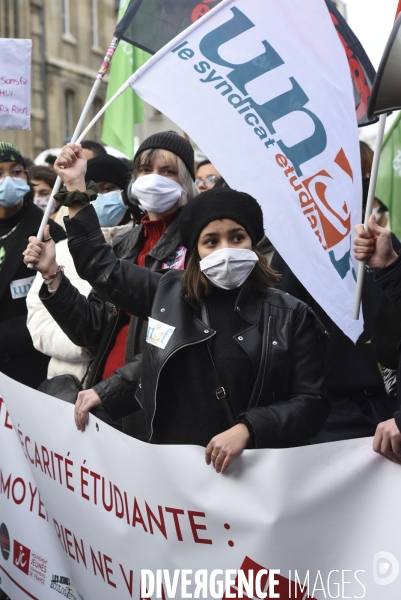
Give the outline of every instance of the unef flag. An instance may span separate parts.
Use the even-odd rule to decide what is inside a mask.
[[[117,25],[115,36],[149,53],[154,54],[193,23],[205,15],[213,8],[219,4],[222,0],[130,0],[124,15]],[[355,107],[359,126],[363,126],[375,121],[369,121],[367,114],[367,108],[375,75],[375,71],[364,49],[344,18],[338,10],[332,0],[324,0],[344,49],[347,57],[354,90]],[[126,5],[128,0],[123,0]]]
[[[131,87],[143,98],[172,119],[200,146],[232,188],[251,193],[263,207],[267,235],[298,278],[327,313],[352,340],[357,340],[362,330],[362,323],[352,319],[356,275],[352,249],[353,226],[361,220],[361,179],[358,135],[353,93],[346,57],[324,2],[320,0],[299,0],[296,11],[290,10],[292,3],[288,0],[225,0],[167,45],[131,78]]]

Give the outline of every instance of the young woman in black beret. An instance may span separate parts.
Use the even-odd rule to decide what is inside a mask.
[[[278,276],[256,250],[256,245],[264,235],[262,209],[251,196],[225,188],[208,191],[193,199],[182,211],[179,222],[181,240],[191,254],[186,271],[154,272],[117,258],[102,237],[95,211],[86,202],[84,177],[86,162],[79,145],[69,144],[64,148],[54,165],[70,192],[65,194],[71,218],[66,221],[70,249],[79,275],[88,280],[97,292],[126,311],[148,320],[147,341],[143,356],[142,377],[132,401],[139,411],[143,406],[149,441],[158,444],[195,444],[204,446],[206,462],[213,465],[217,472],[225,472],[231,461],[246,448],[272,448],[304,445],[319,430],[329,413],[323,374],[323,358],[318,321],[307,305],[273,287]],[[52,272],[56,267],[50,244],[43,245],[32,237],[24,258],[42,272]],[[75,419],[78,429],[84,429],[89,408],[76,403]]]

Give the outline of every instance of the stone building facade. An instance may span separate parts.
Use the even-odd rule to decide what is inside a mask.
[[[46,148],[63,146],[65,138],[70,137],[95,80],[98,71],[112,39],[116,23],[119,2],[115,0],[0,0],[0,38],[24,38],[33,39],[32,62],[31,131],[17,131],[1,130],[0,137],[2,141],[9,141],[18,146],[24,155],[33,158]],[[99,89],[93,106],[91,116],[100,109],[104,102],[107,78]],[[92,130],[90,138],[100,142],[101,130],[101,121]]]

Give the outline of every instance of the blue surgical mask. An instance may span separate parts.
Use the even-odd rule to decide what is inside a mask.
[[[0,184],[0,205],[10,208],[16,206],[30,190],[30,187],[24,179],[14,180],[10,176],[6,176]]]
[[[116,190],[103,194],[99,194],[96,200],[92,202],[92,204],[97,214],[99,221],[101,227],[111,227],[119,224],[123,218],[128,208],[124,203],[122,199],[121,190]]]

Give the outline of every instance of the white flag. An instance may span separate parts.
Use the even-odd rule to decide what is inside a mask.
[[[361,174],[357,124],[348,62],[324,2],[320,0],[300,0],[295,4],[286,0],[225,0],[168,44],[130,79],[131,87],[144,99],[176,122],[204,151],[232,188],[250,193],[263,207],[266,234],[301,282],[337,325],[355,342],[362,331],[363,320],[354,321],[352,317],[356,278],[352,247],[353,226],[361,220]]]

